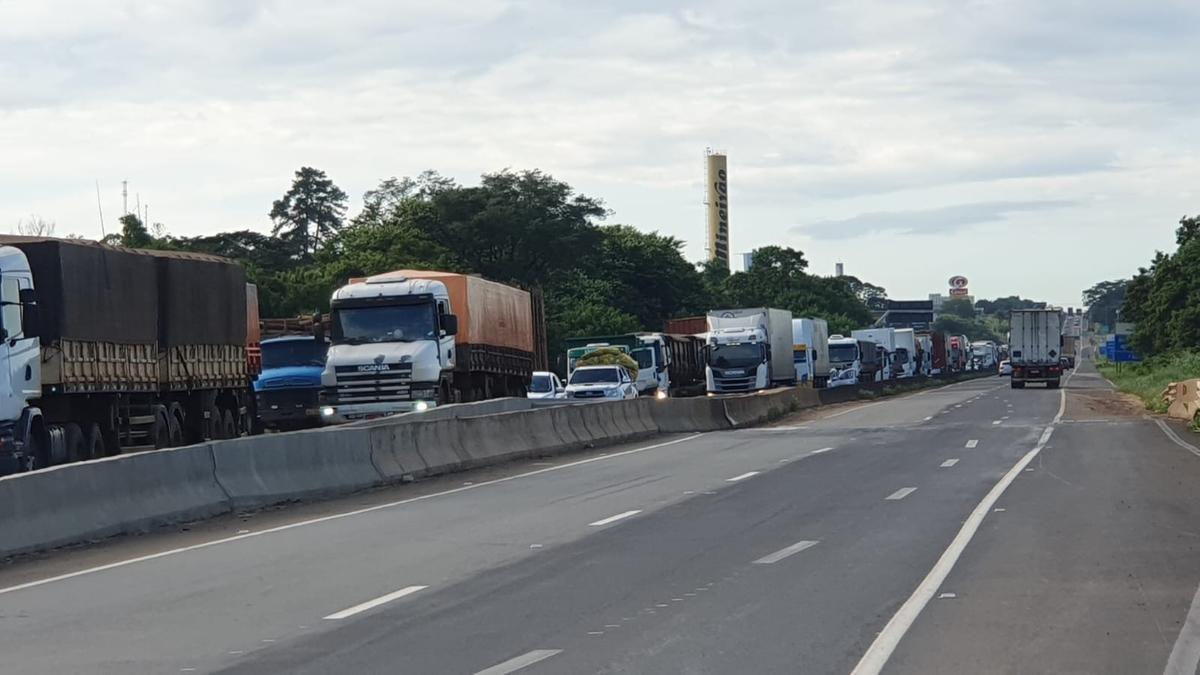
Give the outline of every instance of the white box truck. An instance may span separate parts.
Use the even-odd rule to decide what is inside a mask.
[[[880,371],[880,380],[886,380],[895,379],[896,375],[893,368],[896,345],[896,329],[892,328],[881,327],[877,328],[855,330],[850,334],[854,339],[873,342],[877,345],[879,351]]]
[[[796,380],[801,383],[808,382],[815,388],[822,388],[827,386],[830,374],[830,363],[828,349],[828,325],[824,319],[806,318],[792,319],[792,333],[794,368],[796,373]]]
[[[1048,388],[1056,388],[1060,385],[1062,373],[1060,359],[1062,355],[1062,313],[1058,310],[1036,309],[1032,310],[1013,310],[1010,315],[1010,359],[1012,367],[1011,387],[1016,389],[1023,388],[1028,382],[1044,382]]]
[[[789,311],[769,308],[710,310],[706,319],[708,327],[706,353],[706,389],[709,394],[741,393],[766,389],[779,385],[791,385],[795,383],[792,342],[792,316]]]
[[[911,378],[917,374],[916,369],[917,342],[914,329],[895,329],[895,349],[893,357],[893,370],[898,378]]]

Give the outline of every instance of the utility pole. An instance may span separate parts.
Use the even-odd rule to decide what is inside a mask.
[[[122,184],[123,212],[123,215],[128,215],[129,213],[127,201],[127,185],[128,181],[123,179]]]

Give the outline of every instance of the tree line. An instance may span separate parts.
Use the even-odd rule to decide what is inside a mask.
[[[1089,315],[1093,321],[1102,323],[1110,328],[1119,322],[1135,324],[1129,343],[1136,352],[1145,357],[1200,349],[1200,217],[1185,217],[1180,219],[1176,232],[1176,250],[1171,253],[1157,252],[1148,267],[1139,267],[1138,273],[1131,278],[1101,282],[1084,292],[1084,299],[1089,303]]]
[[[703,313],[717,307],[771,306],[790,310],[796,315],[827,318],[832,334],[869,326],[873,319],[869,306],[887,298],[885,289],[853,277],[822,277],[810,274],[803,251],[771,245],[756,251],[749,271],[732,273],[719,264],[694,265],[684,258],[682,240],[622,224],[605,224],[611,214],[601,200],[577,193],[571,186],[539,170],[501,171],[483,175],[478,186],[465,186],[432,170],[411,178],[388,178],[364,194],[361,212],[347,219],[348,197],[323,171],[305,166],[296,172],[290,188],[270,206],[271,235],[243,229],[195,237],[170,236],[161,225],[148,227],[132,213],[121,218],[122,231],[107,238],[111,243],[142,248],[162,248],[215,254],[240,261],[259,290],[262,315],[282,317],[327,310],[331,292],[349,279],[408,267],[480,274],[492,280],[544,291],[551,356],[559,354],[564,337],[661,330],[666,319]]]

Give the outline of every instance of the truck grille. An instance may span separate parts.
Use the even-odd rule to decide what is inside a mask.
[[[713,379],[718,390],[722,392],[734,392],[749,391],[753,390],[755,379],[754,377],[719,377]]]
[[[329,403],[342,404],[403,401],[411,401],[412,363],[407,364],[387,364],[387,370],[359,370],[365,366],[336,366],[335,371],[337,384],[333,389],[333,399]]]

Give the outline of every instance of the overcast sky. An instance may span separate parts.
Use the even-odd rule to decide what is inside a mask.
[[[0,232],[32,213],[57,222],[59,234],[100,235],[95,188],[98,179],[107,225],[120,215],[123,178],[173,234],[190,235],[270,225],[266,214],[301,164],[322,168],[353,197],[353,210],[378,179],[434,168],[467,184],[499,168],[540,168],[607,203],[616,221],[677,236],[695,261],[704,254],[703,152],[710,145],[729,154],[731,248],[736,253],[771,243],[801,248],[817,273],[829,274],[838,260],[853,274],[886,287],[893,297],[918,297],[944,290],[949,275],[967,275],[977,297],[1016,294],[1076,306],[1080,290],[1098,280],[1130,275],[1159,249],[1171,249],[1177,219],[1200,211],[1200,4],[1194,0],[965,0],[638,2],[199,0],[79,2],[0,0]]]

